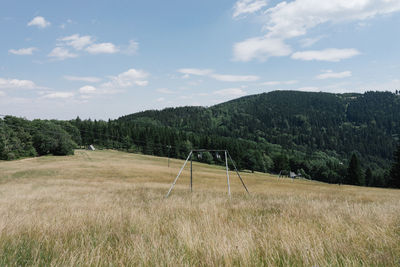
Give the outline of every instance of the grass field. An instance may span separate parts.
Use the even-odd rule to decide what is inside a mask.
[[[112,151],[87,151],[77,150],[74,156],[62,157],[44,157],[8,162],[0,162],[0,266],[21,266],[25,265],[44,266],[55,265],[70,266],[183,265],[302,266],[357,266],[362,265],[385,266],[400,266],[400,190],[395,190],[332,185],[302,180],[278,179],[270,175],[243,173],[243,177],[252,195],[247,196],[237,177],[231,172],[232,199],[227,197],[226,174],[222,167],[194,163],[194,193],[189,193],[189,170],[185,171],[167,200],[164,196],[183,162],[179,160],[171,160],[171,167],[167,167],[167,159]]]

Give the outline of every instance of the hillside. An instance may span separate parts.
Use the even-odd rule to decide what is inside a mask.
[[[264,140],[274,144],[278,144],[288,149],[307,151],[307,149],[324,151],[328,150],[335,151],[346,158],[350,152],[356,151],[371,158],[388,160],[392,158],[393,153],[400,129],[400,96],[387,92],[368,92],[364,94],[342,94],[314,93],[294,91],[277,91],[244,97],[207,108],[193,107],[170,108],[159,111],[146,111],[125,116],[119,120],[147,121],[159,125],[172,127],[196,133],[240,138],[257,141]]]
[[[164,197],[174,177],[182,164],[182,160],[171,160],[169,168],[165,158],[112,151],[91,151],[77,150],[74,156],[59,157],[49,156],[5,162],[0,160],[0,266],[69,266],[108,265],[129,266],[134,265],[157,266],[230,266],[234,265],[247,266],[397,266],[400,255],[400,196],[398,190],[331,185],[314,181],[283,179],[260,173],[241,173],[251,195],[247,197],[236,176],[231,171],[232,199],[227,196],[225,168],[206,164],[194,163],[194,193],[189,193],[189,169],[185,170],[169,198]]]
[[[170,108],[159,111],[147,111],[126,116],[119,118],[123,121],[145,122],[175,128],[183,131],[209,135],[214,135],[251,140],[260,144],[265,142],[278,145],[287,150],[293,150],[310,154],[320,151],[346,162],[352,153],[356,153],[362,160],[364,167],[369,166],[374,169],[387,168],[391,161],[400,131],[400,96],[387,92],[367,92],[363,94],[338,94],[291,91],[275,91],[257,95],[247,96],[207,108],[193,107]]]

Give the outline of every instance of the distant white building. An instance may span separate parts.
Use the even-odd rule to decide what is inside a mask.
[[[301,177],[302,176],[300,172],[297,174],[294,172],[290,171],[289,173],[285,171],[282,170],[282,172],[281,170],[278,176],[278,178],[284,177],[288,177],[293,179],[299,177]]]

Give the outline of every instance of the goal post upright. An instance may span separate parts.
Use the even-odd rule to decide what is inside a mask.
[[[250,194],[243,180],[240,175],[239,171],[238,171],[234,162],[231,156],[230,155],[228,151],[228,155],[230,159],[237,174],[243,186],[248,194]]]
[[[192,164],[193,158],[193,154],[192,152],[194,151],[191,151],[190,160],[190,190],[192,193],[193,189],[192,191],[193,185],[193,168]]]
[[[227,152],[225,149],[225,157],[226,171],[227,179],[228,193],[229,197],[231,196],[230,187],[229,174],[228,161]]]
[[[173,188],[177,181],[184,168],[187,163],[193,152],[194,151],[191,151],[185,162],[181,168],[179,172],[174,181],[165,197],[168,197]]]

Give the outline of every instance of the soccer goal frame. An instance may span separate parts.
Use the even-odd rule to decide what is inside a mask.
[[[228,195],[231,196],[230,183],[229,171],[228,164],[228,156],[230,160],[238,177],[247,193],[250,194],[238,170],[237,169],[236,165],[229,153],[228,150],[217,150],[201,149],[197,149],[195,150],[191,150],[189,154],[177,175],[169,189],[169,190],[165,197],[166,199],[170,194],[182,172],[189,160],[190,160],[190,191],[193,192],[193,157],[194,153],[200,153],[201,156],[203,154],[201,153],[209,152],[213,152],[219,155],[218,153],[223,153],[224,155],[227,179]]]

